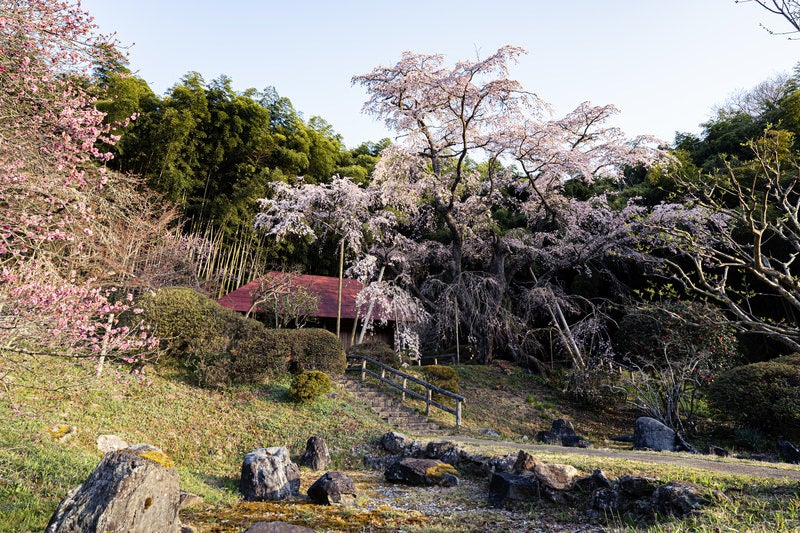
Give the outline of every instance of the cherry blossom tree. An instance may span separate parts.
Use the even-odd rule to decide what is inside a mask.
[[[649,164],[660,156],[654,139],[642,137],[629,141],[608,122],[617,111],[615,107],[582,104],[562,118],[552,118],[548,105],[508,76],[510,65],[518,60],[524,50],[507,45],[485,59],[458,62],[452,69],[445,66],[443,56],[406,52],[394,66],[376,68],[368,74],[354,77],[352,81],[365,87],[370,95],[364,110],[380,118],[398,134],[398,142],[385,150],[374,172],[372,186],[380,190],[381,199],[403,214],[402,233],[415,236],[416,250],[408,250],[415,263],[423,262],[429,267],[413,281],[430,309],[446,310],[466,327],[466,335],[480,345],[481,358],[490,359],[494,345],[504,344],[514,351],[523,351],[511,332],[518,332],[523,322],[509,313],[510,281],[520,267],[507,264],[537,249],[540,257],[546,253],[568,255],[557,246],[540,246],[546,232],[566,231],[571,206],[563,194],[563,183],[569,179],[590,182],[600,178],[616,180],[626,165]],[[587,252],[573,256],[575,269],[590,258]],[[508,213],[515,214],[516,223],[501,219]],[[606,246],[592,250],[598,254],[608,251]]]

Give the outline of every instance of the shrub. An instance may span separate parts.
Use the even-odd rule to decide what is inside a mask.
[[[459,375],[453,367],[440,365],[428,365],[420,368],[427,381],[436,386],[454,393],[459,393]],[[438,402],[447,397],[439,393],[433,393]]]
[[[288,343],[291,348],[291,360],[289,368],[294,373],[312,370],[317,370],[335,375],[343,374],[346,368],[346,356],[339,340],[335,334],[323,329],[311,328],[312,329],[284,330]]]
[[[349,348],[347,354],[354,355],[366,356],[390,366],[397,367],[402,361],[396,352],[386,343],[382,341],[371,341],[365,343],[354,345]]]
[[[331,390],[331,384],[329,376],[323,372],[314,370],[302,372],[294,376],[291,383],[289,395],[292,400],[298,402],[310,402],[327,393]]]
[[[257,321],[243,318],[238,325],[235,335],[230,347],[230,361],[229,372],[230,380],[234,383],[262,383],[269,379],[283,374],[287,371],[291,350],[287,336],[283,330],[275,330],[266,328],[263,324]]]
[[[726,416],[737,423],[762,430],[773,435],[778,434],[788,437],[800,437],[800,354],[794,354],[769,361],[746,365],[734,368],[717,376],[710,389],[709,396],[712,404]]]
[[[160,339],[168,355],[180,356],[185,353],[202,354],[223,353],[227,351],[233,333],[242,317],[233,311],[222,307],[213,300],[192,289],[181,287],[170,287],[143,294],[137,302],[137,306],[143,309],[141,318],[146,326],[150,327],[152,334]]]

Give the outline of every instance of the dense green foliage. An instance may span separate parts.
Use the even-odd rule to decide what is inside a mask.
[[[800,437],[800,353],[775,359],[734,368],[723,373],[716,377],[709,393],[712,404],[727,417],[741,425],[760,429],[769,434],[791,438]]]
[[[382,341],[370,341],[350,346],[347,351],[347,355],[356,355],[369,357],[390,366],[397,367],[401,361],[395,350],[386,343]]]
[[[278,330],[268,329],[261,323],[253,320],[242,319],[239,323],[230,347],[230,364],[228,373],[230,380],[234,383],[261,383],[285,374],[288,370],[288,366],[291,350],[286,333],[295,333]]]
[[[436,386],[454,393],[459,393],[459,376],[454,367],[442,365],[428,365],[420,368],[427,381]],[[440,400],[446,397],[436,392],[434,396]]]
[[[112,149],[115,155],[110,164],[115,169],[142,175],[151,188],[180,206],[196,228],[210,224],[228,235],[251,231],[257,200],[266,196],[268,182],[294,180],[299,176],[310,182],[327,182],[334,174],[347,175],[363,182],[375,166],[378,153],[389,142],[365,143],[352,150],[344,148],[341,138],[325,120],[316,116],[306,122],[294,108],[290,100],[279,95],[275,89],[235,91],[231,78],[224,76],[207,83],[198,72],[187,73],[162,97],[155,95],[143,80],[131,74],[123,65],[115,70],[98,73],[98,83],[103,94],[97,105],[107,114],[106,121],[111,124],[121,123],[136,113],[136,119],[126,128],[117,128],[122,137]]]
[[[224,308],[206,296],[192,289],[184,287],[168,287],[144,294],[137,300],[137,305],[143,310],[140,317],[149,328],[152,334],[157,337],[168,356],[180,359],[187,354],[214,354],[226,352],[229,348],[233,336],[241,317],[233,311]]]
[[[312,328],[306,328],[297,330],[284,330],[285,334],[289,336],[291,348],[290,370],[294,373],[315,370],[324,372],[334,375],[340,375],[344,373],[346,366],[346,357],[341,344],[336,335],[324,329]]]
[[[730,325],[725,324],[725,318],[719,309],[701,302],[674,300],[667,300],[656,305],[631,308],[619,321],[619,326],[614,338],[617,352],[637,366],[665,366],[671,361],[700,361],[703,368],[716,370],[730,367],[737,362],[739,356],[735,331]]]
[[[177,287],[163,289],[143,295],[140,299],[142,310],[141,317],[162,342],[166,355],[186,370],[193,381],[203,386],[218,387],[241,383],[262,383],[285,373],[289,367],[300,370],[321,370],[335,374],[342,374],[346,364],[344,353],[335,335],[325,330],[314,329],[284,330],[268,329],[261,323],[224,308],[209,298],[191,289]]]
[[[313,401],[331,391],[331,381],[327,374],[323,372],[315,370],[301,372],[293,377],[289,393],[290,398],[294,401],[300,403]]]

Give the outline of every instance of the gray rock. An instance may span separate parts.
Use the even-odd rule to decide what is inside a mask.
[[[591,447],[591,443],[576,434],[571,436],[561,436],[561,442],[562,446],[566,447],[587,448]]]
[[[305,451],[298,461],[300,465],[309,467],[314,470],[325,470],[331,461],[327,445],[321,437],[313,436],[307,440]]]
[[[300,485],[299,468],[290,459],[288,451],[285,447],[258,448],[245,455],[241,469],[240,491],[246,501],[281,500],[298,494]]]
[[[591,494],[595,491],[601,489],[609,489],[613,488],[613,484],[600,469],[596,469],[591,476],[582,477],[576,480],[572,489],[585,494]]]
[[[790,442],[786,441],[778,441],[776,444],[777,450],[780,457],[783,461],[792,464],[800,464],[800,450]]]
[[[351,507],[355,506],[356,500],[356,488],[354,482],[347,476],[339,472],[334,471],[332,472],[327,472],[311,485],[307,492],[310,500],[316,503],[327,505],[335,505],[345,507]]]
[[[178,516],[179,502],[179,478],[175,468],[167,465],[168,458],[158,449],[144,443],[124,449],[107,453],[83,484],[69,492],[59,505],[46,528],[46,533],[88,533],[98,531],[124,531],[128,533],[145,533],[157,531],[168,533],[176,533],[180,531]]]
[[[493,438],[497,438],[501,437],[501,434],[497,431],[493,429],[489,428],[482,428],[484,429],[479,429],[478,432],[479,433],[487,437]]]
[[[714,455],[720,457],[727,457],[731,454],[723,448],[713,445],[709,444],[703,448],[702,453],[708,455]]]
[[[489,490],[489,504],[495,507],[501,507],[509,501],[516,501],[531,502],[539,499],[541,495],[541,490],[539,482],[535,475],[531,472],[523,472],[519,474],[500,472],[496,472],[491,475]]]
[[[658,451],[676,451],[676,435],[674,431],[659,421],[648,417],[641,417],[636,420],[634,427],[634,432],[633,449],[646,449]]]
[[[199,505],[203,503],[203,498],[197,495],[180,490],[179,495],[179,510],[192,507]]]
[[[408,457],[401,460],[388,467],[384,474],[385,479],[389,481],[403,483],[411,485],[433,485],[439,482],[442,476],[447,473],[453,473],[453,467],[436,459],[428,459],[412,458]]]
[[[250,526],[245,533],[314,533],[314,530],[306,527],[291,524],[280,521],[275,521],[273,522],[259,522]]]
[[[100,452],[104,454],[113,451],[121,450],[129,447],[128,443],[116,435],[99,435],[96,440],[97,447]]]
[[[568,437],[572,437],[576,436],[576,433],[571,422],[565,419],[557,419],[552,422],[551,432],[561,438]]]
[[[662,516],[668,516],[683,517],[700,508],[703,504],[702,489],[696,485],[686,482],[670,482],[665,485],[659,487],[652,493],[652,510]]]
[[[535,437],[535,441],[541,443],[552,445],[561,445],[561,440],[559,436],[552,432],[548,431],[539,431]]]
[[[415,440],[406,445],[402,450],[402,455],[405,457],[414,457],[419,458],[425,456],[425,448],[419,441]]]
[[[362,460],[365,467],[374,470],[386,470],[391,465],[401,459],[400,455],[383,456],[365,455]]]
[[[381,439],[381,443],[385,450],[392,454],[401,454],[406,446],[407,442],[407,437],[401,433],[392,431],[392,432],[385,433]]]
[[[662,484],[659,480],[652,478],[628,475],[624,475],[618,478],[618,485],[621,491],[627,495],[634,498],[650,497],[657,488]]]
[[[611,488],[601,488],[592,493],[589,504],[591,508],[599,511],[606,512],[617,511],[620,507],[620,494],[615,490]]]

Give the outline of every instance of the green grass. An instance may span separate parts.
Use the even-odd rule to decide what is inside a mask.
[[[202,496],[207,503],[230,505],[238,501],[238,482],[242,457],[252,449],[269,446],[287,446],[293,455],[301,454],[309,436],[318,435],[325,439],[331,452],[334,468],[345,468],[360,463],[361,456],[350,451],[374,439],[390,428],[345,393],[338,391],[309,404],[297,404],[288,400],[289,378],[260,387],[240,387],[222,391],[203,390],[156,374],[140,377],[112,369],[97,379],[90,365],[54,360],[29,363],[31,371],[17,375],[13,384],[0,397],[0,511],[0,532],[41,531],[67,491],[84,480],[102,457],[96,446],[96,437],[102,434],[115,434],[130,443],[146,442],[164,450],[176,463],[183,489]],[[78,432],[66,442],[55,441],[47,429],[56,424],[75,426]]]
[[[189,386],[174,372],[150,373],[143,377],[113,370],[96,379],[91,366],[52,358],[18,364],[13,380],[0,383],[0,525],[0,532],[42,531],[63,495],[86,478],[101,458],[95,443],[98,434],[114,433],[131,443],[145,442],[160,447],[176,462],[182,489],[204,497],[203,505],[181,512],[181,518],[204,532],[235,533],[256,521],[271,519],[303,524],[321,531],[452,531],[519,530],[524,523],[558,524],[563,528],[603,524],[585,516],[577,505],[568,508],[539,503],[502,513],[487,506],[485,479],[466,479],[455,489],[386,486],[381,473],[361,469],[362,454],[374,452],[375,439],[389,429],[350,394],[336,386],[331,394],[307,405],[288,401],[290,377],[265,385],[214,391]],[[617,459],[537,452],[543,462],[569,464],[588,474],[600,467],[610,478],[626,474],[654,476],[663,480],[686,480],[725,493],[729,499],[683,520],[665,519],[655,524],[639,524],[614,516],[607,525],[620,531],[800,531],[798,484]],[[485,427],[497,428],[505,437],[514,438],[548,428],[553,418],[566,417],[596,442],[624,430],[636,415],[606,411],[588,411],[570,404],[535,377],[513,368],[458,366],[461,393],[467,397],[464,434]],[[360,506],[353,510],[316,506],[300,499],[286,502],[244,503],[238,493],[239,470],[243,454],[257,447],[285,445],[295,457],[301,453],[309,435],[325,437],[334,460],[331,468],[343,471],[357,482]],[[48,429],[59,424],[76,427],[78,431],[63,442],[55,440]],[[504,455],[509,449],[464,446],[488,455]],[[303,491],[320,473],[301,469]],[[452,415],[439,414],[444,424],[452,426]]]

